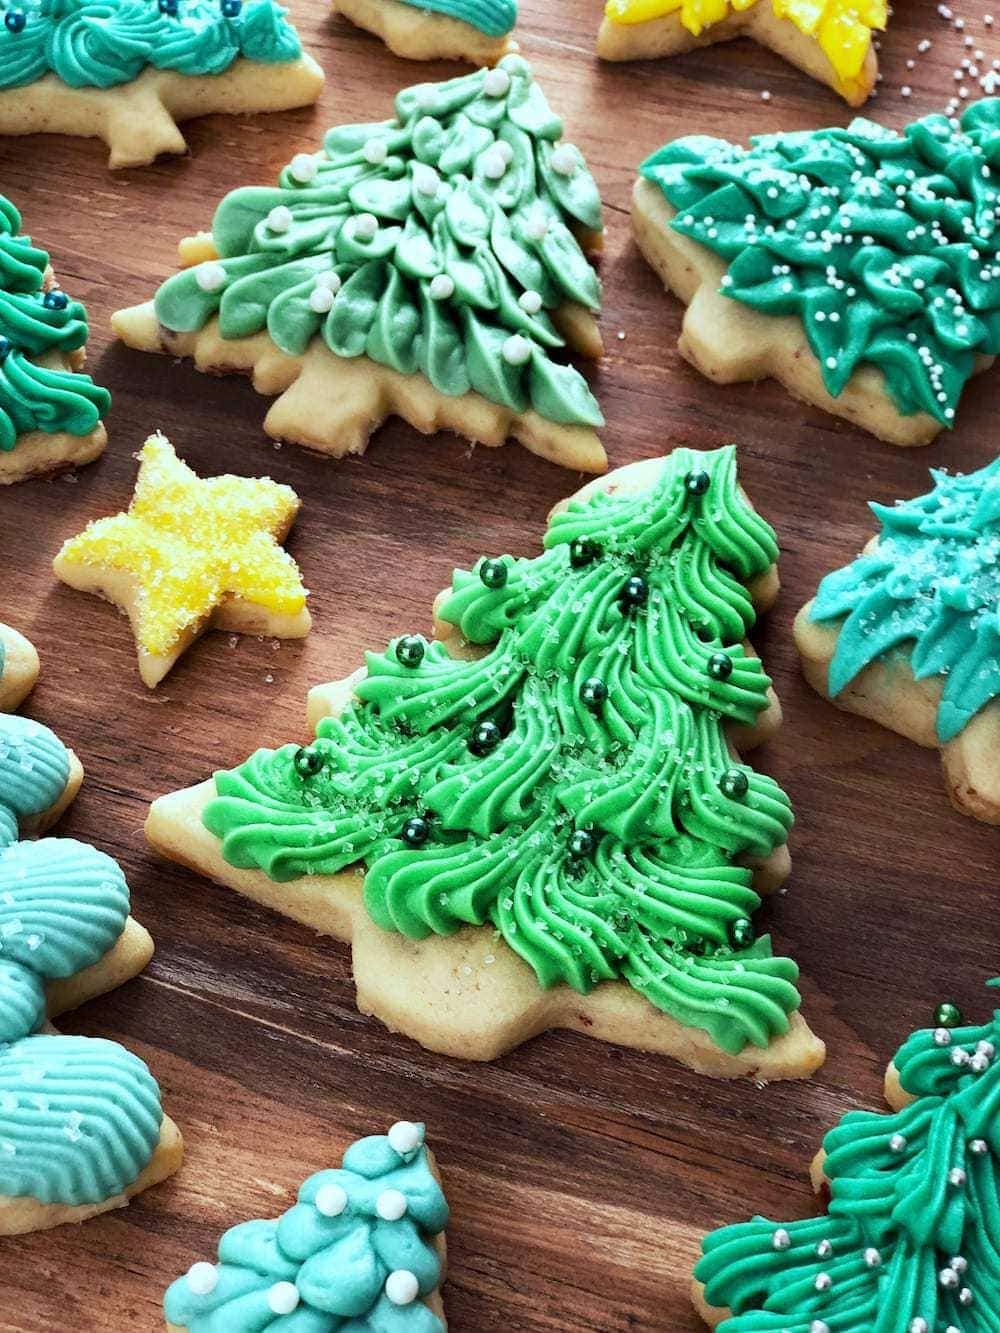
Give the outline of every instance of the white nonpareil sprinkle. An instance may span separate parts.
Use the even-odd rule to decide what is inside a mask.
[[[222,264],[215,261],[208,261],[199,265],[195,273],[196,283],[201,290],[208,292],[213,292],[222,288],[226,281],[226,274]]]
[[[415,1300],[419,1290],[419,1284],[416,1275],[409,1270],[399,1269],[389,1273],[385,1283],[385,1295],[392,1304],[399,1306],[409,1305]]]
[[[271,1312],[278,1315],[289,1315],[298,1307],[300,1300],[300,1294],[294,1283],[287,1281],[280,1281],[271,1286],[268,1292],[267,1303]]]
[[[335,294],[340,290],[342,283],[340,275],[334,271],[322,272],[315,277],[314,283],[317,288],[326,288]]]
[[[379,1194],[376,1200],[375,1208],[378,1216],[387,1221],[396,1221],[400,1219],[406,1214],[408,1205],[405,1195],[399,1190],[390,1188]]]
[[[791,1243],[791,1238],[789,1232],[783,1228],[779,1228],[772,1234],[772,1247],[776,1250],[783,1250],[788,1248]]]
[[[880,1253],[875,1247],[869,1247],[864,1252],[863,1256],[865,1264],[870,1268],[881,1266],[882,1258]]]
[[[579,166],[576,150],[569,144],[560,144],[552,153],[550,161],[552,168],[557,174],[567,177],[575,176]]]
[[[186,1276],[189,1289],[194,1295],[201,1296],[210,1294],[216,1287],[218,1280],[218,1271],[215,1264],[204,1261],[200,1261],[193,1264],[189,1269]]]
[[[362,148],[362,155],[369,164],[380,165],[385,162],[388,152],[387,145],[383,139],[373,137],[366,140]]]
[[[499,180],[506,174],[508,162],[503,155],[493,150],[484,153],[481,160],[482,171],[488,180]]]
[[[309,294],[308,303],[312,311],[319,314],[324,314],[330,311],[334,303],[335,294],[329,287],[317,285]]]
[[[513,366],[525,365],[532,355],[532,344],[530,340],[519,334],[514,334],[505,340],[501,349],[501,354],[505,362]]]
[[[504,69],[494,68],[486,71],[483,84],[483,90],[489,97],[500,97],[506,95],[510,87],[510,77]]]
[[[289,165],[289,172],[296,181],[306,184],[314,180],[318,170],[318,164],[312,156],[306,153],[300,153],[295,156]]]
[[[404,1157],[415,1152],[421,1145],[423,1141],[423,1135],[420,1126],[408,1121],[395,1122],[389,1130],[387,1136],[390,1145],[397,1154]]]
[[[378,221],[374,214],[368,213],[363,213],[355,216],[353,224],[353,234],[356,240],[369,241],[374,238],[378,230]]]
[[[455,286],[453,279],[446,273],[438,273],[431,281],[429,288],[429,293],[432,299],[439,301],[448,299],[454,294]]]
[[[288,231],[293,221],[293,216],[290,209],[284,205],[276,205],[269,213],[266,220],[266,224],[269,230],[276,233],[283,233]]]
[[[541,310],[542,306],[542,299],[540,294],[536,291],[529,289],[522,293],[518,301],[520,308],[526,313],[533,316]]]
[[[349,1202],[347,1193],[342,1187],[334,1183],[330,1183],[322,1186],[317,1192],[314,1203],[317,1210],[322,1216],[333,1217],[341,1215],[345,1210]]]
[[[416,191],[425,197],[432,198],[437,195],[440,185],[440,176],[434,168],[422,163],[418,163],[413,166],[413,180]]]

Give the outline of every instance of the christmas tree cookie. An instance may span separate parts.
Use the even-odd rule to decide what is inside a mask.
[[[20,716],[0,716],[0,1153],[0,1236],[49,1228],[125,1205],[132,1196],[170,1176],[180,1165],[183,1144],[174,1123],[162,1113],[159,1090],[145,1064],[113,1041],[57,1035],[46,1021],[124,983],[142,970],[153,953],[148,933],[129,914],[129,889],[117,862],[88,845],[63,837],[22,840],[46,831],[74,799],[84,775],[78,760],[49,729]]]
[[[103,139],[110,149],[111,168],[145,165],[161,154],[187,151],[176,122],[207,114],[275,111],[306,105],[318,99],[323,83],[322,69],[302,48],[297,33],[274,0],[103,0],[0,0],[0,134],[61,133]]]
[[[39,672],[39,659],[33,645],[22,635],[10,627],[0,624],[0,713],[10,712],[17,708],[35,686]]]
[[[0,485],[95,459],[105,448],[107,437],[101,418],[110,405],[110,394],[81,372],[88,332],[85,307],[57,287],[48,254],[31,243],[31,238],[21,232],[21,215],[11,201],[0,194]]]
[[[1000,1152],[1000,1064],[995,1059],[1000,1040],[1000,1011],[983,1026],[965,1026],[954,1004],[939,1005],[934,1029],[915,1032],[898,1052],[886,1076],[886,1097],[894,1113],[850,1112],[827,1136],[811,1170],[815,1189],[829,1188],[828,1215],[778,1225],[762,1218],[720,1229],[707,1237],[695,1271],[694,1300],[700,1314],[723,1333],[981,1333],[1000,1327],[1000,1234],[997,1229]]]
[[[600,1038],[669,1054],[709,1074],[767,1079],[807,1075],[823,1061],[823,1047],[798,1014],[797,970],[751,924],[760,896],[785,880],[791,812],[786,794],[738,756],[777,730],[781,709],[745,635],[777,592],[775,535],[737,488],[733,447],[709,453],[686,451],[618,471],[552,516],[539,558],[493,557],[457,573],[437,608],[438,641],[404,634],[348,680],[311,692],[312,744],[257,751],[244,765],[153,803],[146,834],[161,852],[276,910],[352,944],[359,1007],[432,1049],[465,1058],[489,1060],[550,1027],[575,1028]]]
[[[291,638],[304,637],[312,626],[298,565],[282,547],[299,510],[299,499],[289,487],[269,480],[226,475],[203,480],[178,458],[168,440],[157,433],[143,446],[135,492],[128,512],[95,521],[64,543],[52,565],[57,576],[74,589],[102,595],[128,615],[136,637],[141,678],[150,688],[158,684],[195,639],[208,629]]]
[[[500,445],[510,435],[535,452],[580,471],[603,471],[607,460],[595,430],[604,420],[584,378],[559,358],[567,345],[584,356],[597,357],[602,348],[594,317],[600,304],[600,285],[581,248],[598,248],[602,226],[599,194],[577,148],[561,141],[562,123],[550,110],[526,62],[510,55],[497,67],[444,83],[418,85],[397,95],[395,120],[329,130],[321,152],[296,154],[274,187],[237,189],[218,206],[211,233],[181,243],[183,270],[160,287],[154,302],[116,314],[114,329],[129,346],[191,357],[202,371],[249,371],[259,392],[281,395],[266,416],[265,431],[339,457],[364,451],[373,429],[394,413],[424,432],[447,428],[481,443]]]
[[[379,36],[394,53],[405,58],[428,60],[454,58],[485,65],[493,65],[514,48],[511,36],[517,17],[517,0],[333,0],[333,8],[359,26]]]
[[[424,1125],[398,1121],[386,1134],[355,1141],[344,1154],[341,1168],[321,1170],[308,1178],[299,1189],[297,1202],[278,1219],[249,1221],[226,1231],[218,1245],[218,1263],[197,1262],[166,1291],[164,1305],[169,1333],[257,1333],[262,1329],[370,1333],[444,1333],[446,1325],[440,1291],[445,1265],[445,1230],[449,1213],[432,1154],[424,1145]]]
[[[598,54],[604,59],[616,61],[670,56],[746,35],[755,39],[815,78],[828,84],[852,106],[862,106],[874,88],[878,72],[873,33],[885,28],[888,20],[888,0],[608,0],[598,38]]]
[[[901,135],[859,118],[847,128],[758,136],[749,150],[700,135],[669,143],[642,164],[634,196],[633,223],[640,248],[666,285],[688,305],[679,350],[700,372],[720,383],[775,377],[800,398],[864,427],[883,440],[900,445],[928,444],[942,428],[953,426],[965,383],[1000,351],[1000,171],[994,164],[1000,128],[1000,98],[968,105],[959,122],[937,114],[914,121]]]
[[[969,475],[932,471],[934,487],[928,494],[894,506],[870,505],[882,529],[856,560],[824,578],[815,597],[796,617],[795,636],[807,679],[822,694],[844,709],[864,715],[924,746],[940,748],[949,795],[957,809],[991,823],[1000,823],[1000,636],[995,615],[1000,593],[1000,464],[999,460]]]

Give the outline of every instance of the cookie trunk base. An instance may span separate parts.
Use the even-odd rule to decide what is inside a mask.
[[[98,1203],[80,1205],[44,1204],[33,1198],[0,1195],[0,1236],[9,1236],[50,1229],[67,1223],[79,1223],[105,1212],[126,1206],[134,1196],[165,1180],[179,1169],[183,1154],[183,1142],[179,1129],[168,1116],[163,1116],[159,1140],[147,1165],[137,1178],[121,1193]]]
[[[364,453],[372,433],[390,416],[398,415],[423,434],[449,429],[474,442],[495,448],[512,436],[533,453],[568,468],[591,473],[602,473],[608,465],[604,449],[593,428],[552,423],[530,409],[522,414],[491,402],[473,391],[454,398],[441,393],[420,373],[405,375],[364,357],[342,358],[331,352],[321,340],[315,337],[302,357],[292,357],[280,351],[266,333],[229,341],[220,336],[215,318],[198,333],[176,333],[159,326],[152,302],[115,313],[111,324],[116,335],[133,348],[193,358],[196,368],[207,373],[247,373],[260,394],[277,397],[265,417],[264,430],[275,439],[289,440],[336,458]]]
[[[12,451],[0,454],[0,485],[6,485],[92,462],[102,454],[107,444],[107,435],[103,423],[87,435],[77,436],[66,433],[48,434],[42,431],[32,431],[19,436]]]
[[[140,974],[153,956],[154,948],[152,939],[147,930],[130,916],[114,946],[100,959],[89,967],[67,978],[49,982],[46,987],[47,1013],[50,1019],[72,1010],[97,997],[113,990]]]
[[[468,927],[446,937],[432,936],[419,942],[381,929],[370,920],[363,902],[363,874],[358,870],[327,876],[304,876],[290,883],[274,883],[261,871],[234,868],[222,858],[218,840],[202,824],[202,812],[216,792],[212,781],[155,800],[146,823],[147,840],[164,855],[272,909],[337,939],[352,942],[358,1008],[436,1052],[465,1060],[494,1060],[523,1042],[551,1028],[569,1028],[616,1043],[672,1056],[702,1073],[724,1078],[747,1077],[763,1081],[808,1076],[822,1063],[826,1049],[798,1013],[791,1015],[789,1032],[763,1049],[748,1047],[736,1056],[721,1051],[703,1031],[686,1027],[657,1010],[623,982],[604,983],[587,997],[562,986],[543,992],[530,968],[488,929]]]
[[[3,650],[3,665],[0,671],[0,713],[15,711],[34,687],[39,675],[40,665],[37,651],[27,639],[13,628],[0,624],[0,644]]]
[[[148,67],[132,82],[107,89],[73,88],[51,73],[24,87],[0,92],[0,135],[55,133],[100,138],[109,146],[112,169],[150,164],[159,154],[187,152],[187,146],[175,122],[215,113],[236,114],[285,110],[310,104],[317,99],[324,83],[323,71],[312,57],[305,53],[298,60],[270,63],[238,58],[229,69],[219,75],[193,76]]]
[[[937,738],[935,721],[943,686],[939,677],[915,680],[907,658],[901,656],[887,661],[877,661],[865,669],[835,698],[829,691],[829,668],[837,647],[838,629],[809,620],[811,601],[797,613],[793,632],[805,677],[816,691],[839,708],[868,718],[925,748],[939,748],[948,795],[956,810],[989,824],[1000,824],[1000,701],[995,701],[975,715],[956,738],[943,744]]]
[[[886,442],[902,446],[930,445],[944,427],[926,412],[902,416],[894,406],[881,371],[867,364],[855,371],[841,395],[830,396],[823,381],[820,365],[809,345],[802,322],[797,317],[765,315],[719,292],[727,266],[724,260],[669,227],[677,212],[653,183],[641,178],[634,187],[632,218],[638,248],[666,286],[687,305],[678,346],[683,356],[708,379],[723,384],[774,378],[799,399],[864,428]],[[988,368],[995,358],[977,358],[976,374]]]
[[[831,87],[852,106],[859,107],[867,100],[876,82],[878,67],[873,44],[869,45],[861,71],[855,78],[842,80],[815,39],[801,32],[792,21],[776,16],[769,0],[759,0],[751,9],[732,13],[695,35],[684,26],[679,12],[635,24],[618,24],[604,17],[598,36],[597,54],[608,62],[667,57],[742,37],[751,37],[806,73]]]
[[[396,0],[332,0],[333,11],[342,15],[359,27],[377,35],[394,54],[404,58],[427,61],[439,59],[465,60],[478,65],[493,65],[517,48],[510,36],[492,37],[457,19]]]

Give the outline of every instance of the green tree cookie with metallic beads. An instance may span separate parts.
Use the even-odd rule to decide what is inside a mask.
[[[394,412],[426,432],[445,427],[492,445],[514,436],[529,448],[573,468],[601,472],[607,461],[595,431],[604,421],[584,377],[562,359],[567,344],[588,357],[602,351],[594,319],[600,304],[600,284],[581,247],[597,248],[603,231],[599,193],[578,149],[561,141],[563,123],[552,113],[526,62],[511,55],[497,67],[439,84],[422,84],[398,93],[394,120],[331,129],[318,153],[298,153],[282,172],[276,188],[242,187],[225,198],[216,211],[211,236],[191,238],[180,247],[184,270],[162,284],[152,304],[120,312],[112,323],[129,345],[193,356],[200,369],[252,370],[258,390],[282,395],[268,413],[265,430],[337,456],[364,450],[372,430]]]
[[[56,288],[48,254],[21,232],[21,215],[11,201],[0,194],[0,485],[40,473],[93,460],[103,451],[107,437],[100,418],[110,406],[110,394],[81,372],[88,333],[87,315],[83,305]]]
[[[548,1026],[569,1026],[640,1047],[664,1050],[709,1073],[783,1078],[809,1072],[822,1060],[822,1047],[798,1016],[797,970],[751,924],[761,890],[775,888],[787,872],[788,799],[774,781],[742,763],[736,751],[773,733],[781,717],[767,674],[745,640],[757,614],[776,594],[776,537],[738,488],[734,447],[707,453],[679,449],[667,459],[625,468],[551,517],[541,557],[483,559],[470,571],[458,570],[437,611],[442,641],[407,634],[367,657],[366,669],[341,687],[320,687],[310,699],[315,741],[260,752],[214,781],[155,803],[146,829],[154,845],[258,900],[353,942],[360,1005],[434,1049],[489,1059]]]
[[[849,1112],[827,1136],[812,1168],[815,1189],[829,1185],[828,1215],[779,1225],[760,1217],[708,1235],[695,1271],[694,1300],[700,1314],[721,1333],[988,1333],[1000,1325],[1000,1067],[1000,1010],[982,1026],[965,1026],[954,1004],[939,1004],[933,1029],[916,1031],[899,1050],[886,1076],[886,1097],[894,1113]]]
[[[966,107],[960,120],[931,114],[897,133],[860,117],[848,127],[756,136],[748,149],[707,136],[690,136],[667,144],[642,164],[634,202],[634,224],[641,248],[665,281],[688,304],[680,350],[706,374],[722,382],[775,376],[797,395],[899,444],[926,444],[955,421],[964,387],[1000,350],[1000,98],[985,98]]]

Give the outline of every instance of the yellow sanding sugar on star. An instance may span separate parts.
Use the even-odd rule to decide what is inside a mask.
[[[58,563],[102,568],[132,577],[136,593],[136,638],[147,654],[168,655],[191,626],[199,623],[228,598],[237,597],[271,612],[293,615],[303,610],[307,597],[296,562],[278,543],[286,536],[300,505],[294,490],[269,479],[244,478],[230,475],[201,479],[177,457],[169,441],[159,433],[148,440],[140,454],[140,471],[129,512],[92,522],[82,533],[63,544]]]
[[[884,29],[888,20],[888,0],[608,0],[605,13],[610,21],[621,24],[638,24],[679,12],[682,25],[695,35],[726,18],[732,11],[743,12],[758,3],[771,3],[777,17],[790,20],[806,35],[815,37],[840,79],[852,79],[861,71],[870,42],[872,31]]]

